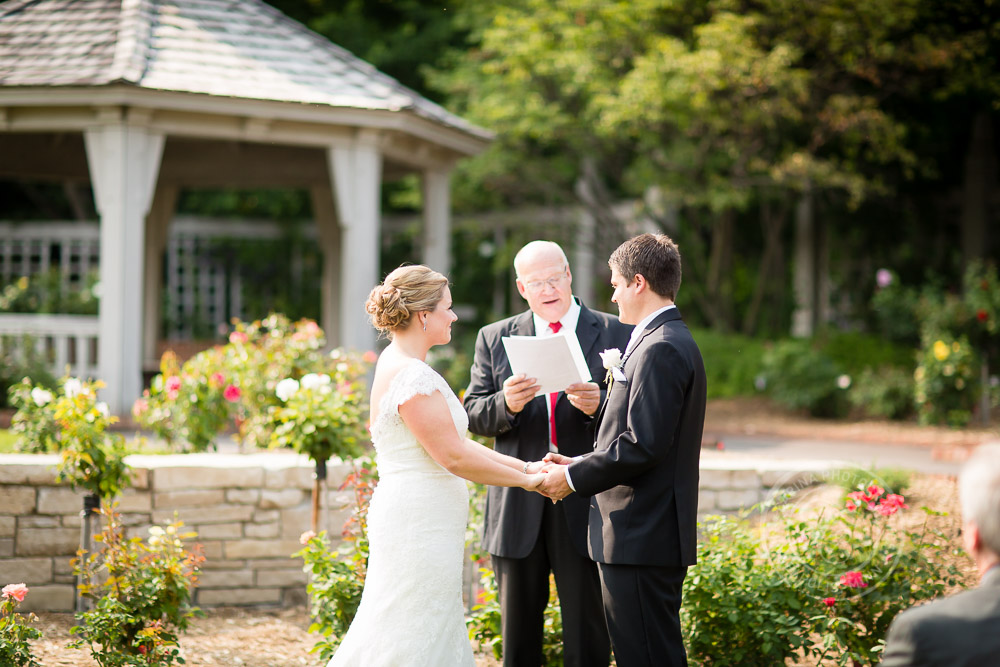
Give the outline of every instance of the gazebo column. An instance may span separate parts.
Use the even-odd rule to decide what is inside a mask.
[[[450,172],[445,170],[428,170],[423,172],[423,200],[424,222],[423,245],[423,263],[433,269],[447,275],[450,269],[451,254],[450,187]]]
[[[145,246],[145,217],[149,211],[164,144],[164,134],[151,131],[142,125],[143,115],[132,110],[125,119],[119,107],[101,111],[98,118],[101,124],[85,131],[84,137],[95,202],[100,218],[100,279],[99,338],[98,361],[100,377],[107,385],[102,394],[113,414],[124,414],[141,392],[143,293]]]
[[[159,361],[156,355],[156,346],[159,335],[161,316],[161,300],[163,256],[169,234],[169,224],[174,213],[179,192],[179,187],[162,185],[156,188],[146,226],[146,247],[144,268],[143,329],[143,363]]]
[[[338,345],[355,350],[374,350],[376,335],[368,320],[364,305],[371,290],[379,282],[380,228],[380,200],[382,165],[382,156],[378,149],[378,133],[359,132],[358,138],[348,146],[333,146],[328,149],[328,159],[336,200],[336,208],[340,225],[339,299],[340,305]]]
[[[323,268],[321,280],[321,317],[320,325],[326,334],[328,346],[334,347],[340,344],[340,318],[339,279],[341,262],[340,253],[340,231],[338,224],[335,204],[331,187],[318,186],[310,190],[313,213],[315,218],[323,260]]]

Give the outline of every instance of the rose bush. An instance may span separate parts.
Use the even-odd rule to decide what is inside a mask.
[[[0,665],[7,667],[41,667],[31,652],[30,641],[41,637],[42,632],[28,624],[38,620],[34,614],[28,614],[26,623],[23,615],[16,613],[16,608],[25,598],[29,590],[25,583],[5,585],[0,592]]]

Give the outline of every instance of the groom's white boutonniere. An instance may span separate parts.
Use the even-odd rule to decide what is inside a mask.
[[[622,371],[623,359],[621,351],[617,348],[611,348],[599,353],[602,360],[603,367],[607,370],[606,379],[609,389],[615,379],[624,380],[624,375]]]

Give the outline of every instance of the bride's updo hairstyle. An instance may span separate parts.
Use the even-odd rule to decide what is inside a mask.
[[[445,276],[423,265],[408,265],[399,267],[387,275],[383,282],[372,290],[365,305],[373,326],[381,332],[390,334],[407,328],[417,312],[434,310],[441,299],[448,280]]]

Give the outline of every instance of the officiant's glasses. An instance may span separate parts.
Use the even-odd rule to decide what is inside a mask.
[[[534,292],[540,292],[547,286],[554,289],[560,286],[560,285],[567,276],[566,270],[564,268],[561,274],[542,280],[537,280],[524,283],[525,288],[529,291]]]

